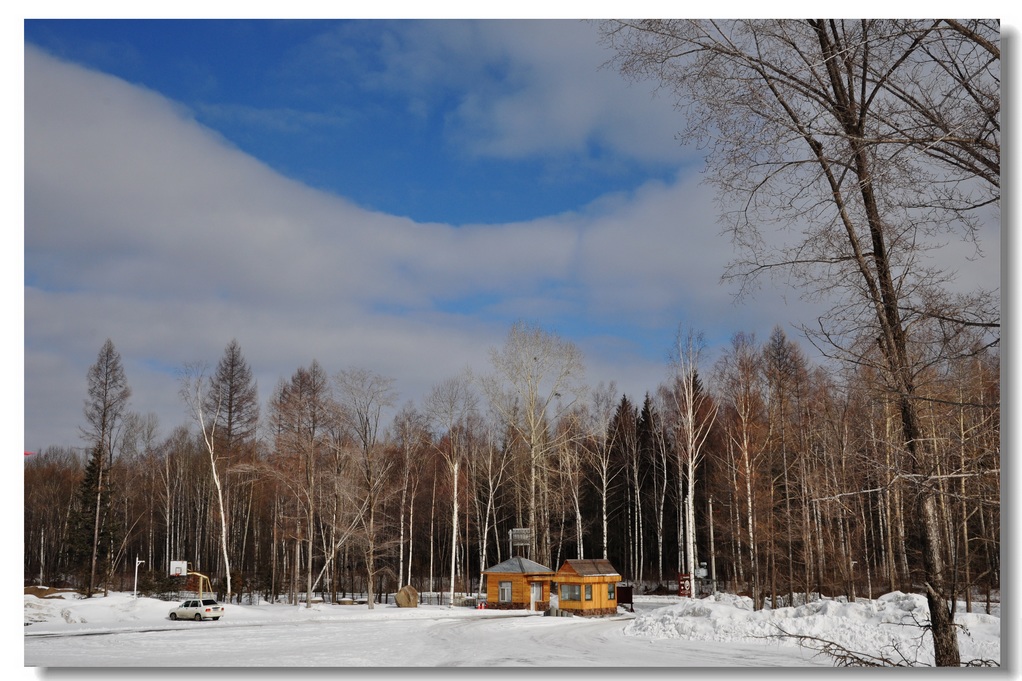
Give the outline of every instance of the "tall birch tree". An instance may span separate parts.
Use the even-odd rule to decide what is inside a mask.
[[[518,434],[527,448],[528,472],[527,524],[532,530],[531,558],[535,560],[542,554],[537,543],[546,533],[539,528],[541,491],[541,477],[551,455],[560,445],[550,426],[570,410],[585,393],[583,355],[575,344],[525,322],[516,322],[510,329],[504,346],[491,350],[490,356],[494,374],[484,380],[484,387],[492,405]],[[543,553],[549,552],[549,546],[543,546]]]
[[[602,559],[608,559],[608,529],[609,505],[612,488],[622,469],[615,465],[614,456],[617,441],[618,429],[612,427],[616,408],[617,390],[616,382],[611,381],[608,385],[601,382],[593,392],[591,396],[590,422],[589,429],[592,433],[592,438],[586,452],[593,481],[600,499],[600,518],[602,553]]]
[[[329,437],[335,426],[336,410],[328,376],[318,361],[313,360],[309,367],[299,368],[288,381],[281,381],[270,404],[270,425],[274,432],[275,464],[266,468],[277,480],[289,488],[301,511],[302,518],[295,525],[295,561],[293,573],[297,585],[298,566],[301,556],[301,547],[305,547],[306,593],[306,607],[311,607],[313,583],[315,536],[315,521],[319,503],[320,473],[319,461],[329,442]]]
[[[227,395],[226,386],[214,384],[207,374],[205,365],[199,363],[186,365],[182,373],[180,393],[192,416],[199,425],[200,433],[208,455],[210,474],[216,495],[219,526],[219,541],[224,570],[226,599],[230,600],[233,596],[230,557],[228,548],[227,510],[225,502],[225,483],[218,444],[220,437],[217,431]]]
[[[749,291],[759,273],[778,272],[799,283],[810,297],[833,304],[810,335],[845,361],[876,364],[900,413],[901,441],[915,486],[914,530],[923,545],[924,583],[937,666],[958,666],[961,662],[952,614],[953,599],[938,507],[934,443],[928,442],[920,424],[920,365],[954,350],[954,337],[974,327],[989,331],[988,344],[999,341],[999,298],[994,292],[953,282],[952,268],[928,259],[951,233],[981,246],[981,231],[999,218],[1000,164],[1000,34],[997,20],[751,20],[747,21],[653,20],[603,24],[604,41],[616,52],[614,63],[628,76],[654,79],[677,99],[684,116],[685,140],[709,143],[708,176],[721,192],[723,221],[741,252],[728,274]]]
[[[674,436],[674,452],[677,477],[678,517],[678,570],[694,577],[698,558],[695,530],[695,489],[698,470],[705,456],[707,442],[716,420],[717,405],[699,379],[699,371],[705,349],[704,335],[694,330],[679,328],[670,361],[671,378],[661,391],[663,402],[671,407],[669,413]]]
[[[374,608],[375,585],[378,571],[377,555],[380,548],[380,517],[385,485],[391,462],[383,457],[379,447],[380,425],[384,410],[395,406],[396,396],[392,379],[381,375],[374,371],[362,368],[350,368],[337,373],[336,382],[338,389],[341,417],[356,443],[357,453],[355,468],[361,487],[361,512],[360,516],[365,544],[368,608]]]
[[[467,456],[469,443],[469,419],[475,414],[477,399],[472,389],[472,381],[468,373],[441,381],[433,388],[425,400],[425,410],[434,430],[433,441],[446,466],[451,483],[451,533],[450,582],[449,588],[450,608],[454,606],[455,581],[458,553],[459,522],[462,502],[461,491],[461,472]]]

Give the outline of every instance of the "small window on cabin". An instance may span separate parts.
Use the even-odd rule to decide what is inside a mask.
[[[608,599],[612,600],[616,600],[615,589],[615,583],[608,583]]]
[[[593,600],[592,588],[592,584],[585,584],[585,601],[589,601]]]
[[[500,581],[499,586],[498,601],[502,603],[510,603],[512,596],[511,597],[512,592],[511,581]]]
[[[579,584],[561,584],[561,590],[560,599],[567,601],[576,601],[581,600],[581,589]]]

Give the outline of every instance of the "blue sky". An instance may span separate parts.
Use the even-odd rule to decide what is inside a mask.
[[[679,323],[704,331],[713,348],[739,330],[765,338],[776,323],[789,331],[816,313],[786,289],[767,289],[740,306],[719,280],[732,249],[717,223],[712,192],[700,184],[701,154],[676,142],[680,113],[648,83],[629,83],[602,64],[611,56],[598,45],[595,25],[577,21],[55,21],[24,22],[25,146],[25,448],[78,444],[87,369],[108,336],[123,357],[136,412],[157,414],[164,434],[187,420],[173,371],[188,362],[216,363],[228,342],[237,338],[266,399],[278,381],[315,359],[331,373],[357,365],[395,378],[402,400],[416,400],[433,385],[467,368],[486,373],[489,349],[501,344],[511,324],[520,318],[573,341],[584,351],[590,384],[612,381],[638,400],[667,377],[666,357]]]
[[[515,132],[531,135],[548,121],[500,121],[516,114],[513,98],[520,94],[544,94],[543,59],[524,60],[520,51],[567,33],[581,37],[593,34],[574,22],[492,23],[487,31],[470,22],[193,20],[25,21],[25,40],[54,54],[149,88],[187,107],[198,123],[216,130],[237,147],[294,180],[347,197],[362,206],[421,221],[454,224],[511,222],[573,210],[613,191],[632,190],[651,179],[671,180],[681,164],[698,160],[671,140],[666,118],[661,118],[662,147],[656,154],[636,155],[599,125],[563,127],[548,139],[514,139]],[[601,54],[593,48],[580,68],[598,69]],[[608,81],[619,77],[611,71],[587,74],[589,81]],[[573,102],[567,101],[563,113],[566,120]]]

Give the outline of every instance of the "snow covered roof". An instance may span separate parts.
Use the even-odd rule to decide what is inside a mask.
[[[483,572],[504,573],[553,573],[552,569],[520,556],[515,556],[487,569]]]
[[[615,576],[620,577],[620,575],[608,560],[604,559],[567,559],[562,569],[566,566],[570,568],[580,576]]]

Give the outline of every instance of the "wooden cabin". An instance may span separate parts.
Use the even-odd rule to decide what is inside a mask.
[[[486,608],[503,609],[525,609],[537,611],[546,611],[549,607],[551,582],[555,573],[552,569],[525,558],[516,556],[491,567],[483,572],[486,585]]]
[[[558,607],[573,614],[587,616],[612,615],[617,613],[617,583],[621,580],[621,576],[607,559],[568,559],[553,576],[553,580],[557,585]]]

